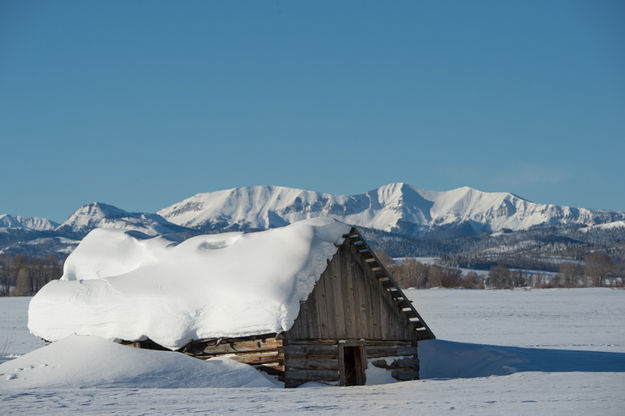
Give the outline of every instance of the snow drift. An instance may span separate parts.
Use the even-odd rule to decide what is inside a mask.
[[[295,223],[286,227],[248,234],[238,232],[197,236],[177,244],[160,237],[140,241],[123,231],[97,229],[88,234],[66,261],[62,279],[48,283],[30,302],[28,327],[32,333],[50,341],[55,341],[71,335],[93,335],[108,339],[139,340],[148,338],[169,349],[178,349],[194,339],[221,337],[235,337],[285,331],[291,327],[299,312],[299,303],[307,298],[350,227],[332,219],[318,218]]]
[[[0,388],[49,388],[53,387],[72,388],[95,387],[138,388],[258,387],[268,387],[275,386],[271,381],[251,366],[233,361],[226,357],[200,360],[179,353],[137,349],[124,346],[97,337],[87,336],[71,336],[67,338],[36,350],[16,359],[0,365]]]

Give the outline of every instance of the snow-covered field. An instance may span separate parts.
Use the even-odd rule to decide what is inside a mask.
[[[438,290],[407,291],[439,340],[420,343],[421,381],[351,387],[311,386],[286,390],[247,367],[226,359],[203,362],[176,353],[136,350],[92,337],[77,337],[40,348],[43,344],[26,330],[26,317],[29,298],[0,298],[0,364],[0,405],[0,414],[243,414],[288,414],[313,411],[326,414],[386,414],[394,412],[428,415],[446,414],[531,415],[625,415],[625,291],[605,289],[558,289],[502,291]]]

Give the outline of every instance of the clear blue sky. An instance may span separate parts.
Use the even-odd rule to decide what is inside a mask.
[[[335,193],[359,193],[389,182],[403,181],[422,188],[443,190],[466,185],[487,191],[509,191],[534,201],[607,209],[625,209],[625,1],[380,1],[376,2],[208,1],[1,1],[0,8],[0,213],[44,216],[61,222],[80,205],[97,199],[133,211],[154,211],[193,194],[243,185],[275,184]]]

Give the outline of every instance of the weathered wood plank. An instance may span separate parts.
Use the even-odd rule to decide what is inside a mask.
[[[367,339],[366,341],[366,345],[367,347],[372,346],[412,346],[412,342],[411,341],[401,340],[389,340],[371,339]]]
[[[304,370],[287,368],[285,372],[285,378],[293,380],[320,381],[339,381],[339,375],[338,371],[334,370]]]
[[[242,363],[251,364],[263,364],[274,363],[279,364],[284,362],[281,356],[277,354],[274,355],[234,355],[230,357],[231,359]]]
[[[365,291],[365,298],[367,305],[367,313],[368,311],[367,324],[368,330],[366,335],[369,337],[377,338],[381,337],[377,333],[379,324],[377,316],[378,310],[375,300],[375,288],[372,284],[377,283],[371,279],[364,272],[363,280]]]
[[[323,285],[323,291],[325,295],[326,302],[325,306],[326,320],[326,328],[324,334],[327,337],[337,337],[337,318],[335,308],[333,280],[335,272],[335,262],[330,262],[326,270],[317,285]]]
[[[302,331],[300,335],[301,338],[312,338],[321,337],[321,334],[319,330],[318,319],[319,319],[318,315],[316,311],[316,307],[318,300],[317,291],[313,290],[308,299],[306,303],[307,312],[306,317],[307,319],[303,322]]]
[[[322,281],[318,281],[314,288],[316,303],[316,312],[318,319],[318,333],[320,338],[328,337],[328,324],[329,318],[327,308],[327,297],[325,291],[325,285]]]
[[[417,354],[417,348],[414,346],[367,346],[366,351],[369,358],[377,357],[398,356],[408,356],[412,355]]]
[[[275,350],[282,345],[282,342],[274,339],[265,341],[260,340],[256,341],[242,341],[224,342],[217,345],[213,343],[204,346],[201,352],[205,354],[229,354],[243,352],[253,352],[270,351]]]
[[[370,334],[370,330],[368,316],[366,292],[365,280],[365,276],[362,264],[356,262],[354,265],[355,270],[354,277],[354,288],[356,319],[356,325],[358,329],[358,333],[354,335],[357,337],[367,336]]]
[[[293,355],[297,354],[304,355],[332,355],[336,356],[338,353],[338,345],[308,344],[289,344],[284,347],[284,351],[286,355]]]
[[[348,301],[351,305],[350,316],[350,320],[352,324],[348,334],[350,338],[356,338],[362,334],[362,328],[360,325],[360,308],[358,295],[359,263],[352,261],[348,261],[348,294],[347,292]]]
[[[331,345],[337,345],[337,338],[306,338],[304,339],[290,339],[288,342],[289,345],[318,345],[322,344]]]
[[[295,369],[302,369],[325,370],[333,370],[338,371],[338,359],[329,359],[307,358],[289,358],[288,363],[289,367]]]
[[[345,300],[341,282],[342,282],[341,270],[339,258],[335,257],[332,261],[333,268],[332,273],[331,283],[333,295],[333,299],[335,327],[335,338],[344,338],[347,336],[345,322],[345,306],[344,304]],[[343,257],[343,252],[341,249],[336,253]]]
[[[341,250],[340,262],[341,284],[342,293],[344,301],[344,310],[345,332],[346,338],[353,337],[354,332],[354,322],[353,318],[354,314],[353,310],[354,306],[351,296],[352,296],[351,283],[351,275],[350,260],[347,254],[347,249],[344,245]]]
[[[285,360],[288,361],[292,359],[333,359],[333,360],[337,359],[338,355],[339,354],[325,353],[304,354],[302,353],[295,353],[291,354],[285,355]]]

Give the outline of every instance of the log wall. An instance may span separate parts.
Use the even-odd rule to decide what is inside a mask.
[[[191,342],[179,351],[202,360],[229,354],[233,354],[232,359],[239,362],[249,364],[254,366],[258,369],[279,376],[281,379],[285,371],[284,362],[283,340],[275,334],[265,334],[256,336],[236,338],[205,339]]]
[[[284,372],[285,388],[296,387],[306,382],[313,381],[338,384],[339,378],[338,344],[336,340],[286,340],[284,348],[285,374]]]

